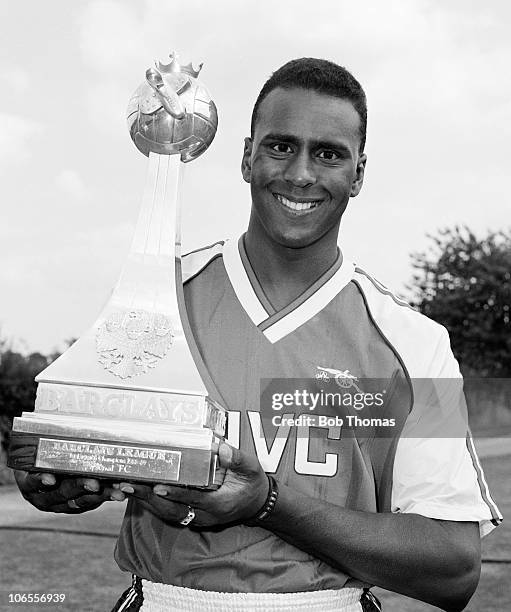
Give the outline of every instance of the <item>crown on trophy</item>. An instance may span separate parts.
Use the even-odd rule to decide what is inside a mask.
[[[218,122],[216,107],[203,83],[197,78],[202,68],[202,62],[196,70],[191,63],[184,65],[179,64],[177,52],[169,55],[171,61],[167,64],[157,61],[146,72],[146,79],[133,94],[128,105],[127,118],[131,137],[137,148],[147,157],[151,152],[163,155],[170,155],[179,153],[183,162],[188,162],[197,157],[206,150],[213,140]]]
[[[193,77],[193,78],[197,78],[202,68],[203,64],[202,62],[196,71],[193,67],[192,62],[186,65],[181,65],[178,61],[178,54],[174,52],[169,55],[171,62],[168,64],[164,64],[158,61],[155,61],[155,66],[160,73],[170,74],[173,73],[185,73]]]

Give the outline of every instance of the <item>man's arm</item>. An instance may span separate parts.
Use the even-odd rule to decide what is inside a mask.
[[[297,493],[291,488],[281,484],[275,511],[260,526],[273,532],[286,541],[337,568],[355,578],[435,605],[447,610],[462,610],[478,585],[480,567],[480,547],[477,523],[433,520],[417,514],[374,513],[350,510]],[[221,463],[227,470],[225,481],[217,491],[207,492],[163,485],[153,487],[121,483],[121,490],[139,499],[154,513],[169,521],[178,522],[187,515],[187,504],[195,509],[196,517],[193,524],[199,527],[238,522],[251,524],[251,519],[264,504],[268,491],[267,477],[255,457],[222,444],[220,448]]]
[[[280,486],[278,502],[274,511],[262,525],[285,540],[349,574],[355,578],[449,610],[463,610],[478,584],[480,569],[480,541],[478,523],[435,520],[416,514],[373,513],[350,510],[298,494],[287,486]]]

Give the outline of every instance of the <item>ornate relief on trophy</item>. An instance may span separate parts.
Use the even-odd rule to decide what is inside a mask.
[[[174,54],[168,64],[157,63],[146,72],[146,79],[135,92],[128,105],[128,125],[133,142],[149,159],[145,191],[131,248],[119,280],[107,304],[93,327],[37,377],[38,387],[35,411],[14,419],[9,464],[16,469],[76,474],[123,480],[162,482],[209,488],[218,487],[220,476],[217,467],[218,444],[226,432],[227,412],[210,398],[207,390],[214,387],[191,333],[186,313],[181,276],[179,209],[184,163],[190,162],[206,150],[214,138],[218,121],[216,108],[207,90],[198,78],[202,64],[197,71],[191,65],[181,66]]]

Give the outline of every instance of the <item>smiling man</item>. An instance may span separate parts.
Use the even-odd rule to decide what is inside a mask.
[[[366,159],[363,149],[365,124],[365,106],[363,120],[350,100],[308,89],[281,86],[267,91],[263,89],[255,107],[251,138],[246,138],[242,166],[243,179],[251,185],[252,208],[249,226],[245,239],[247,254],[255,273],[273,305],[284,307],[317,280],[339,257],[337,242],[340,222],[350,197],[357,196],[362,186]],[[345,78],[359,96],[364,96],[361,88],[357,91],[354,78],[352,82]]]
[[[120,489],[105,489],[95,480],[62,481],[46,492],[44,486],[54,484],[54,477],[18,475],[23,494],[41,509],[76,512],[89,510],[108,498],[130,498],[116,551],[118,566],[134,575],[134,583],[114,609],[159,611],[248,610],[366,611],[380,609],[369,590],[374,584],[450,610],[462,610],[479,582],[481,537],[502,519],[491,498],[468,434],[445,437],[457,409],[448,393],[423,394],[416,379],[460,379],[445,329],[412,309],[344,256],[337,245],[340,222],[348,203],[362,188],[365,166],[366,98],[360,85],[346,69],[325,60],[305,58],[289,62],[272,75],[260,93],[253,112],[251,136],[245,140],[241,174],[251,189],[252,207],[248,231],[239,239],[215,244],[184,257],[185,299],[194,336],[217,388],[209,392],[229,410],[229,444],[220,445],[220,462],[226,469],[225,481],[217,491],[206,492],[159,485],[152,487],[120,483]],[[313,380],[331,375],[341,388],[360,388],[364,382],[379,379],[392,381],[380,416],[400,424],[390,435],[381,435],[376,426],[358,436],[356,429],[333,424],[319,427],[290,418],[271,428],[262,397],[272,381]],[[281,414],[291,418],[298,410],[286,407]],[[304,390],[293,397],[308,397]]]

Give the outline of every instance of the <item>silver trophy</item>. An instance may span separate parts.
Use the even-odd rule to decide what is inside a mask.
[[[174,54],[168,64],[157,63],[146,72],[146,80],[137,89],[129,102],[127,116],[130,134],[137,148],[150,159],[142,205],[129,255],[116,287],[96,323],[59,358],[39,374],[35,411],[14,419],[8,465],[17,469],[86,475],[102,478],[157,482],[209,488],[215,488],[221,482],[221,471],[217,469],[219,441],[226,435],[227,412],[207,395],[213,386],[191,332],[185,308],[181,274],[180,197],[184,166],[205,151],[216,135],[217,111],[208,91],[197,78],[202,65],[196,71],[191,64],[182,67]]]

